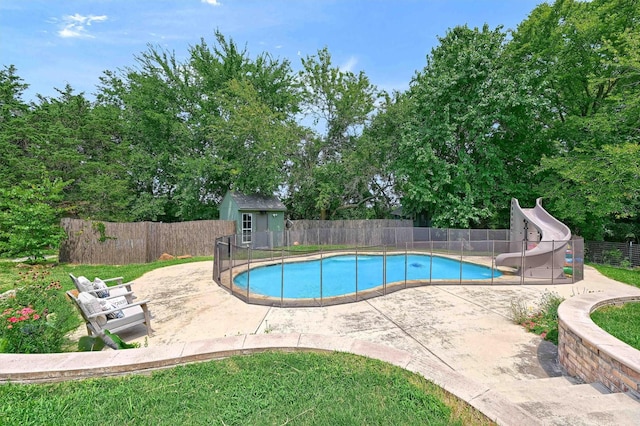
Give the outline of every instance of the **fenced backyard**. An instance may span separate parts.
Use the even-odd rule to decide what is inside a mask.
[[[370,228],[321,228],[293,229],[280,233],[266,232],[252,235],[251,242],[245,243],[235,234],[216,239],[213,272],[214,281],[236,296],[249,303],[279,306],[321,306],[362,300],[410,287],[434,284],[460,285],[465,284],[500,285],[547,284],[570,284],[583,279],[584,241],[576,237],[568,243],[564,241],[541,241],[554,251],[562,249],[566,251],[564,264],[557,266],[551,265],[548,278],[532,277],[517,273],[517,268],[496,268],[495,257],[503,253],[523,252],[530,248],[527,244],[509,241],[509,230],[471,230],[399,227],[388,228],[374,226]],[[336,296],[329,289],[323,269],[338,255],[347,255],[353,269],[344,273],[355,278],[344,295]],[[293,298],[286,296],[292,292],[292,287],[302,284],[287,279],[287,263],[315,260],[303,280],[315,289],[312,297]],[[251,275],[255,268],[261,266],[280,269],[274,284],[276,294],[267,295],[253,290]],[[433,271],[434,259],[456,261],[452,276],[442,279]],[[481,265],[487,269],[483,279],[468,279],[464,272],[471,265]],[[382,258],[375,266],[374,276],[379,284],[370,288],[364,278],[371,266],[368,261],[373,257]],[[412,277],[411,269],[414,255],[424,256],[422,276],[417,280]],[[521,269],[526,270],[528,258],[523,256]],[[395,261],[394,266],[389,263],[392,257]],[[400,256],[405,261],[396,262]]]

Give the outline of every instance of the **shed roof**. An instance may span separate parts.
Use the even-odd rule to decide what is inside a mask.
[[[286,207],[276,196],[267,196],[255,194],[253,195],[248,195],[236,192],[230,192],[230,195],[237,205],[239,210],[275,211],[286,211]]]

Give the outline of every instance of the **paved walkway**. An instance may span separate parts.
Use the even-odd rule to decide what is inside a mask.
[[[228,293],[213,282],[211,261],[167,267],[153,271],[136,280],[135,291],[140,299],[151,298],[153,337],[146,338],[143,329],[120,335],[128,340],[136,340],[149,347],[149,354],[160,354],[164,351],[182,350],[191,342],[220,338],[255,342],[256,338],[276,342],[280,339],[296,339],[299,348],[301,336],[312,336],[325,342],[338,341],[374,343],[374,348],[390,348],[409,357],[415,370],[441,384],[446,384],[447,373],[458,380],[450,389],[473,404],[487,409],[509,397],[536,388],[541,395],[552,395],[551,389],[560,388],[560,382],[548,378],[561,376],[555,346],[509,321],[511,301],[520,299],[534,306],[546,291],[553,291],[565,297],[592,291],[630,289],[625,285],[605,278],[592,268],[585,267],[585,280],[573,285],[540,286],[520,285],[481,286],[475,285],[435,285],[402,290],[388,295],[351,304],[314,308],[279,308],[248,305]],[[630,398],[622,400],[614,409],[605,407],[587,415],[577,402],[560,398],[534,404],[506,405],[495,410],[499,424],[635,424],[640,415],[640,403]],[[588,398],[583,403],[592,404]]]

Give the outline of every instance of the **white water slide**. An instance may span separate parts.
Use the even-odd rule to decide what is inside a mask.
[[[514,198],[511,202],[511,221],[510,252],[497,255],[495,262],[496,266],[507,266],[517,268],[520,274],[527,277],[540,278],[564,278],[564,270],[565,256],[571,236],[571,232],[567,226],[549,214],[542,206],[542,198],[537,198],[535,207],[524,209],[520,207],[518,200]]]

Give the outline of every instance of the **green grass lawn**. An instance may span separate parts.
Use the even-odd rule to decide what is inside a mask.
[[[383,362],[349,354],[295,353],[268,352],[249,356],[238,356],[221,360],[181,366],[151,374],[34,385],[12,384],[0,386],[0,418],[8,424],[45,424],[68,425],[74,424],[215,425],[353,425],[375,424],[418,425],[480,425],[493,424],[483,415],[418,375]]]
[[[7,260],[0,261],[0,293],[13,288],[23,277],[37,271],[47,273],[47,280],[60,283],[65,291],[74,288],[72,281],[69,277],[69,273],[79,276],[84,275],[90,280],[99,277],[103,279],[122,276],[125,282],[131,281],[152,270],[162,267],[185,263],[212,260],[212,257],[194,257],[185,259],[177,259],[140,264],[118,265],[94,265],[60,264],[53,260],[38,263],[33,265],[26,263],[17,263]]]
[[[609,306],[603,307],[595,311],[591,314],[591,318],[597,325],[610,334],[640,351],[640,302],[633,302],[627,303],[621,306]]]
[[[629,269],[617,267],[602,265],[593,264],[592,266],[598,270],[601,274],[617,281],[631,285],[640,288],[640,269]]]
[[[609,306],[598,309],[591,314],[592,320],[601,328],[617,338],[637,349],[640,350],[640,307],[640,303],[628,303],[621,306]],[[600,265],[593,265],[599,272],[608,277],[617,281],[638,287],[640,287],[640,269],[630,269]]]

